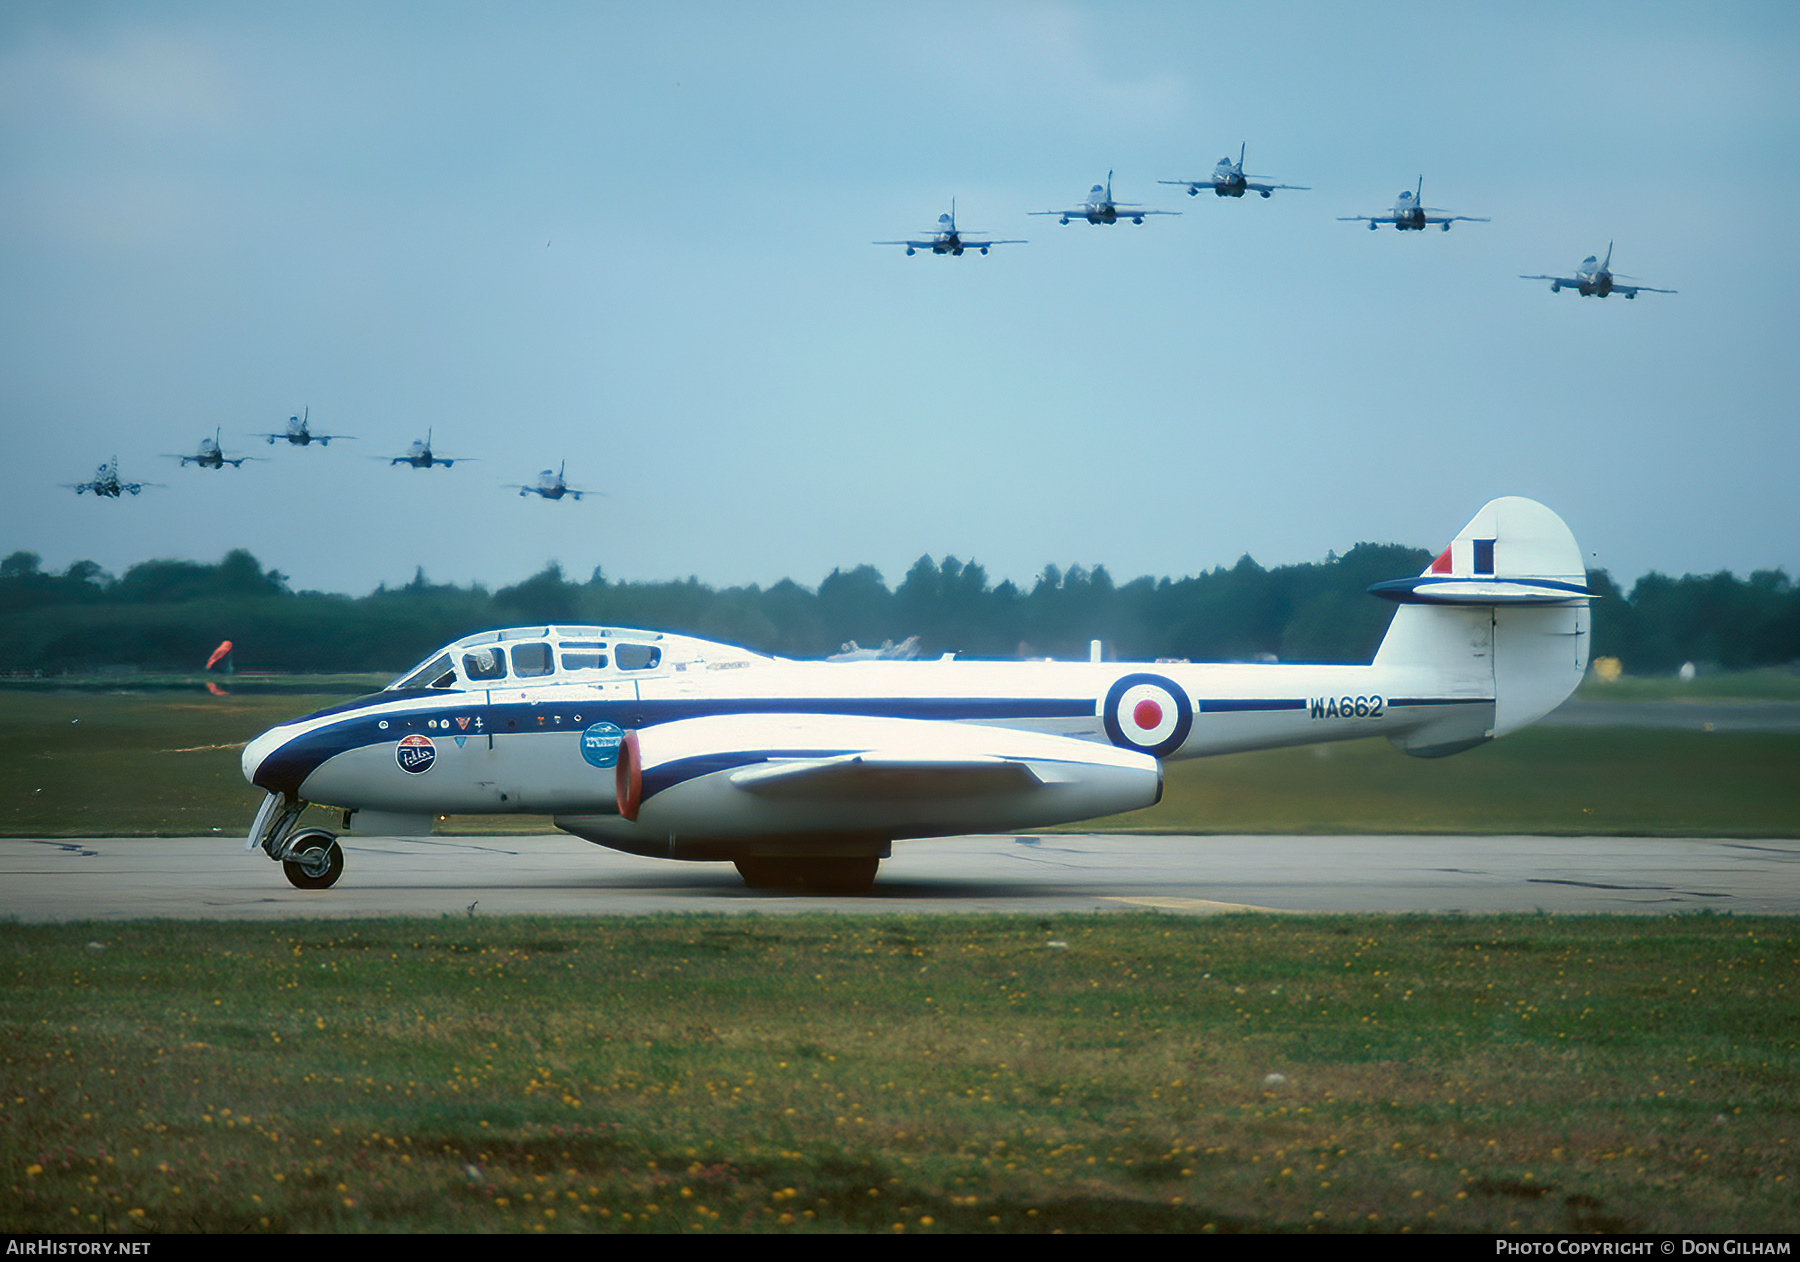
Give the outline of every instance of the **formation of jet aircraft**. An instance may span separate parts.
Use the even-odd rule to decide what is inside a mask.
[[[1529,725],[1561,703],[1584,676],[1591,628],[1584,557],[1564,521],[1540,503],[1510,496],[1487,503],[1421,574],[1370,588],[1400,606],[1369,666],[917,660],[847,651],[845,661],[789,661],[682,635],[615,627],[535,625],[480,632],[446,645],[380,693],[279,725],[248,742],[241,759],[244,777],[267,794],[246,838],[303,890],[331,887],[343,873],[344,851],[332,830],[299,826],[308,803],[331,803],[350,834],[423,836],[442,814],[519,812],[551,815],[558,828],[605,847],[664,859],[733,862],[747,885],[867,890],[894,843],[908,838],[1028,830],[1152,805],[1161,797],[1163,760],[1380,735],[1419,758],[1455,754]]]
[[[190,453],[164,453],[166,458],[178,460],[183,467],[192,464],[200,468],[217,469],[228,465],[240,469],[245,462],[263,459],[255,456],[227,454],[222,444],[222,427],[216,427],[214,435],[200,439],[197,450]],[[107,499],[139,494],[143,488],[162,484],[123,482],[118,475],[118,459],[116,455],[99,467],[93,481],[62,484],[65,488]],[[567,498],[579,502],[584,496],[604,493],[568,485],[564,476],[565,464],[557,469],[542,469],[535,484],[504,484],[522,496],[535,495],[552,502]],[[456,463],[478,458],[466,456],[444,457],[433,452],[431,428],[425,440],[415,440],[403,454],[391,458],[375,457],[393,466],[403,464],[413,468],[451,467]],[[355,438],[351,435],[327,435],[309,432],[309,410],[291,418],[288,431],[272,434],[261,432],[254,434],[272,443],[284,438],[293,446],[326,445],[333,439]]]
[[[1574,289],[1583,297],[1593,296],[1604,298],[1616,292],[1628,299],[1634,299],[1639,292],[1674,293],[1679,291],[1640,285],[1619,284],[1615,273],[1609,269],[1613,243],[1609,242],[1605,260],[1600,262],[1594,255],[1587,256],[1573,278],[1544,275],[1520,276],[1529,280],[1550,280],[1552,293],[1557,293],[1566,288]]]
[[[1340,221],[1354,222],[1367,221],[1371,232],[1382,224],[1390,224],[1400,231],[1422,231],[1428,226],[1438,226],[1447,233],[1454,222],[1491,222],[1489,218],[1449,214],[1439,208],[1425,207],[1422,203],[1422,174],[1416,190],[1401,190],[1390,212],[1375,216],[1339,216]]]
[[[1423,178],[1421,174],[1413,190],[1402,190],[1389,210],[1381,214],[1340,216],[1340,222],[1365,222],[1372,231],[1385,224],[1401,232],[1418,231],[1434,226],[1447,233],[1455,222],[1490,223],[1489,217],[1458,214],[1422,204]],[[1162,184],[1184,187],[1191,197],[1208,188],[1218,197],[1241,198],[1251,191],[1266,199],[1279,190],[1308,191],[1311,187],[1272,182],[1268,177],[1248,175],[1243,171],[1248,142],[1241,142],[1238,159],[1222,156],[1209,178],[1157,181]],[[1035,216],[1056,216],[1063,226],[1078,218],[1095,225],[1110,225],[1126,219],[1140,226],[1149,215],[1175,215],[1181,212],[1155,209],[1116,200],[1111,189],[1114,172],[1109,170],[1105,184],[1093,184],[1085,201],[1079,207],[1027,212]],[[872,244],[904,246],[909,257],[921,250],[958,256],[973,248],[985,255],[992,245],[1026,243],[1015,239],[995,240],[957,228],[954,199],[949,213],[940,215],[936,230],[920,238],[878,241]],[[1616,291],[1631,299],[1639,292],[1678,292],[1639,285],[1620,284],[1609,268],[1611,245],[1606,263],[1589,257],[1574,277],[1528,276],[1524,279],[1550,280],[1553,293],[1571,287],[1584,296],[1605,297]]]
[[[994,240],[986,239],[988,234],[959,229],[955,219],[955,199],[950,211],[939,216],[936,229],[926,238],[872,242],[878,245],[905,245],[907,255],[911,256],[920,250],[928,250],[935,254],[959,256],[971,248],[985,256],[994,245],[1029,243],[1016,239]]]
[[[1247,192],[1255,192],[1267,200],[1275,190],[1308,191],[1309,186],[1297,186],[1263,182],[1267,177],[1245,175],[1242,167],[1247,146],[1246,142],[1240,146],[1240,157],[1235,163],[1227,156],[1221,158],[1209,179],[1203,181],[1189,180],[1163,180],[1158,183],[1185,186],[1190,196],[1196,196],[1204,188],[1210,188],[1217,196],[1240,198]]]

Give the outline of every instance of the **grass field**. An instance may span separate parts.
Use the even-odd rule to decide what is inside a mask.
[[[12,1231],[1119,1231],[1791,1232],[1800,1203],[1800,1026],[1795,1020],[1800,925],[1745,918],[1157,917],[467,919],[424,922],[0,926],[6,983],[0,987],[0,1228]]]
[[[1800,735],[1702,732],[1647,728],[1536,728],[1452,758],[1422,761],[1401,756],[1380,739],[1169,763],[1164,802],[1150,810],[1077,826],[1083,829],[1183,832],[1459,832],[1789,837],[1800,833]],[[274,724],[341,699],[334,696],[0,692],[0,836],[234,835],[246,830],[260,800],[238,769],[242,743]],[[441,830],[460,833],[541,832],[551,829],[543,815],[452,818]]]
[[[1586,700],[1632,701],[1637,700],[1688,700],[1789,701],[1800,700],[1800,671],[1787,667],[1769,667],[1751,670],[1705,674],[1687,682],[1671,676],[1659,677],[1623,676],[1611,682],[1604,681],[1590,674],[1579,687],[1576,696]]]

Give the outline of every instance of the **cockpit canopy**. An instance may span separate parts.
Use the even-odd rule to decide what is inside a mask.
[[[389,691],[424,689],[477,690],[524,684],[599,682],[623,672],[627,675],[659,674],[728,662],[748,664],[769,659],[746,650],[684,636],[621,628],[555,626],[531,626],[477,633],[452,643],[387,686]]]

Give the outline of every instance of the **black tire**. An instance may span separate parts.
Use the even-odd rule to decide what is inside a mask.
[[[330,888],[338,881],[344,869],[344,857],[340,846],[333,835],[323,830],[306,830],[295,838],[290,851],[298,857],[282,862],[283,872],[290,883],[298,889],[317,890]]]
[[[777,888],[816,893],[847,894],[867,893],[871,888],[881,860],[874,857],[846,858],[748,858],[735,861],[735,865],[746,886],[753,889]]]

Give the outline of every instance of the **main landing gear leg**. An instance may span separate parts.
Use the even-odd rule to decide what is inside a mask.
[[[872,857],[790,858],[747,858],[736,860],[735,865],[746,886],[753,888],[786,888],[818,893],[857,894],[870,892],[880,860]]]
[[[343,853],[334,834],[319,828],[295,829],[308,803],[291,795],[271,793],[260,810],[250,838],[250,844],[261,848],[273,860],[280,862],[289,882],[299,889],[326,889],[334,885],[342,874],[344,863]]]

